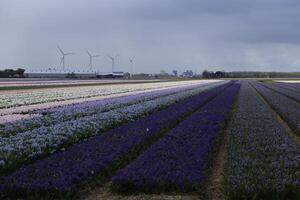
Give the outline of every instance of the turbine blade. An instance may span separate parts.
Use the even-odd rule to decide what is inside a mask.
[[[134,57],[130,58],[129,56],[129,61],[132,62],[134,61]]]
[[[88,50],[87,53],[91,58],[92,56],[89,52]]]
[[[57,45],[57,47],[62,54],[64,54],[63,50]]]
[[[62,56],[60,63],[60,67],[62,65],[63,61],[64,58]]]

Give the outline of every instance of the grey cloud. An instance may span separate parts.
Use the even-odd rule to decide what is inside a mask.
[[[196,68],[198,72],[206,68],[214,70],[218,69],[233,70],[279,70],[284,71],[297,70],[300,63],[298,53],[300,49],[299,28],[300,2],[296,0],[229,0],[225,1],[215,0],[88,0],[46,0],[42,1],[34,0],[23,1],[17,0],[1,0],[0,5],[0,40],[1,44],[0,53],[0,66],[25,66],[29,69],[53,66],[57,66],[60,58],[55,45],[59,44],[67,51],[73,51],[77,54],[68,58],[67,63],[74,68],[81,68],[87,65],[88,60],[85,50],[102,54],[95,62],[96,67],[107,72],[111,64],[105,55],[116,53],[120,54],[117,66],[119,70],[128,71],[129,67],[128,56],[136,55],[136,71],[157,72],[162,69],[169,71],[173,69],[183,70],[189,68],[193,70]]]

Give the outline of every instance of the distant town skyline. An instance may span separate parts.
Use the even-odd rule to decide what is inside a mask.
[[[57,0],[29,0],[25,1],[15,0],[1,0],[0,5],[0,69],[11,67],[24,67],[28,70],[53,68],[62,69],[60,65],[61,55],[57,48],[57,44],[66,52],[74,52],[73,56],[67,56],[65,62],[66,69],[81,70],[90,68],[90,58],[86,52],[91,52],[100,56],[93,60],[93,69],[97,71],[111,71],[111,61],[107,55],[119,55],[115,62],[115,71],[131,72],[131,65],[129,58],[135,57],[133,72],[158,73],[161,69],[171,74],[173,69],[182,72],[186,70],[196,70],[199,74],[205,69],[211,70],[240,71],[300,71],[300,39],[299,34],[300,26],[300,2],[296,0],[260,0],[246,1],[230,0],[226,1],[210,0],[191,0],[187,1],[181,0],[68,0],[61,1]]]

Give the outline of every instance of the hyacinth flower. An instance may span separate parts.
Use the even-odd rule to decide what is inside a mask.
[[[130,193],[143,192],[150,193],[173,192],[190,192],[199,190],[203,179],[209,156],[213,149],[214,142],[218,136],[224,123],[230,112],[236,95],[240,86],[239,84],[234,84],[208,103],[203,107],[184,120],[153,145],[143,154],[125,168],[119,171],[112,179],[112,190],[122,193]]]
[[[219,94],[233,83],[229,83],[218,87],[208,90],[176,103],[160,111],[156,112],[137,120],[133,121],[111,130],[101,135],[95,136],[74,145],[62,152],[58,152],[46,158],[22,167],[14,172],[0,178],[0,190],[4,193],[6,192],[12,195],[23,194],[22,192],[42,193],[48,191],[55,191],[59,193],[72,193],[78,191],[78,187],[86,180],[95,176],[106,176],[125,164],[129,158],[133,156],[138,152],[146,148],[158,139],[165,130],[177,124],[182,117],[199,108]]]
[[[236,113],[234,114],[232,127],[229,132],[230,134],[225,181],[225,192],[227,199],[270,199],[274,200],[285,199],[299,199],[300,195],[300,149],[298,144],[290,138],[287,131],[274,117],[267,105],[262,100],[252,86],[244,82],[241,88],[238,100]]]

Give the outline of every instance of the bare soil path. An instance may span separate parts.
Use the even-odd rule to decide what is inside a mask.
[[[92,191],[87,197],[83,198],[85,200],[199,200],[199,197],[195,196],[183,195],[168,195],[148,194],[128,195],[129,196],[118,195],[114,194],[109,191],[109,182],[106,186],[97,188]]]

